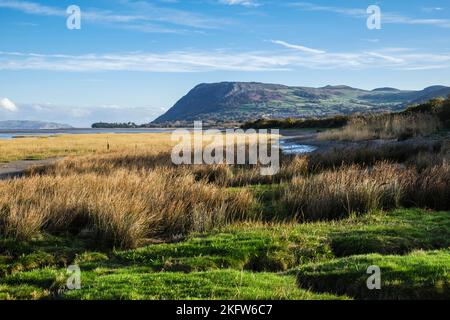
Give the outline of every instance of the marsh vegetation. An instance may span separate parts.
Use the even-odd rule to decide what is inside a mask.
[[[105,136],[76,137],[72,145],[67,137],[58,137],[66,146],[44,151],[49,140],[35,140],[35,151],[28,144],[2,143],[10,159],[21,157],[28,152],[44,156],[72,150],[75,154],[50,165],[30,169],[24,178],[0,181],[0,297],[7,299],[175,299],[190,298],[259,299],[403,299],[426,298],[448,299],[450,295],[449,263],[450,215],[450,144],[445,136],[413,143],[399,142],[374,146],[361,144],[359,148],[335,149],[302,156],[282,155],[280,172],[273,176],[261,176],[257,165],[222,165],[174,166],[170,157],[171,143],[167,136],[119,136],[107,139],[111,145],[107,151],[104,146]],[[383,291],[374,294],[365,287],[366,268],[374,264],[386,269]],[[65,290],[65,268],[75,262],[82,269],[82,290]],[[370,128],[385,128],[377,119]],[[409,118],[393,119],[394,127]]]

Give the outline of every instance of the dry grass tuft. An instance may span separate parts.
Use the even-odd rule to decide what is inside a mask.
[[[296,177],[285,188],[281,200],[285,207],[291,214],[302,220],[331,220],[346,217],[353,213],[366,213],[379,208],[389,208],[398,206],[401,193],[401,186],[398,178],[400,171],[398,166],[385,163],[381,163],[372,169],[363,168],[355,165],[325,172],[315,175],[304,177]]]
[[[181,174],[169,169],[132,171],[132,170],[119,169],[106,176],[93,173],[62,175],[45,175],[0,182],[0,228],[3,234],[9,237],[30,239],[42,232],[71,232],[77,234],[89,234],[98,239],[106,241],[122,247],[136,247],[147,238],[180,236],[193,231],[205,231],[232,221],[248,219],[247,213],[251,212],[254,200],[250,193],[243,191],[230,193],[218,187],[202,181],[195,181],[193,174]]]
[[[422,207],[440,210],[450,210],[450,163],[447,157],[441,164],[429,167],[422,170],[418,173],[406,184],[403,202],[406,206]]]
[[[309,221],[316,220],[332,220],[346,217],[354,213],[361,214],[381,209],[390,209],[405,206],[424,207],[439,210],[450,210],[450,164],[445,161],[439,165],[427,168],[419,172],[415,168],[384,162],[378,163],[369,168],[356,165],[346,166],[305,177],[295,177],[284,189],[281,199],[282,204],[291,217]]]

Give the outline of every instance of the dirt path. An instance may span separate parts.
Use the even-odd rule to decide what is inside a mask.
[[[0,180],[10,179],[15,177],[19,177],[23,175],[27,169],[33,166],[46,165],[52,164],[60,159],[57,158],[50,158],[52,159],[38,160],[24,160],[9,162],[11,163],[0,164]]]

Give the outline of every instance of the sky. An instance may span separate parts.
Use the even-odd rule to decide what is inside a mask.
[[[0,120],[36,120],[61,122],[84,128],[97,121],[146,123],[160,115],[197,84],[225,81],[252,81],[300,86],[348,85],[365,89],[392,87],[415,90],[438,84],[450,86],[450,2],[446,0],[383,0],[320,0],[316,1],[236,0],[46,0],[21,1],[17,0],[0,0]],[[373,11],[366,11],[373,4],[381,10],[380,29],[368,28]],[[80,9],[80,29],[69,29],[76,21],[66,9],[73,4]]]

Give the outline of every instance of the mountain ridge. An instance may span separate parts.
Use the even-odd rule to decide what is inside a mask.
[[[73,128],[72,126],[65,124],[58,123],[52,122],[37,121],[19,120],[5,120],[0,122],[0,130],[33,130],[56,129],[69,129]]]
[[[387,87],[377,88],[371,91],[343,85],[330,85],[319,88],[296,86],[288,86],[280,84],[253,82],[220,82],[216,83],[202,83],[197,85],[192,89],[164,114],[152,122],[156,125],[169,122],[202,120],[207,121],[243,121],[261,118],[316,117],[355,113],[400,111],[410,104],[417,104],[439,96],[446,96],[450,94],[450,87],[442,86],[431,86],[421,90],[403,90]]]

